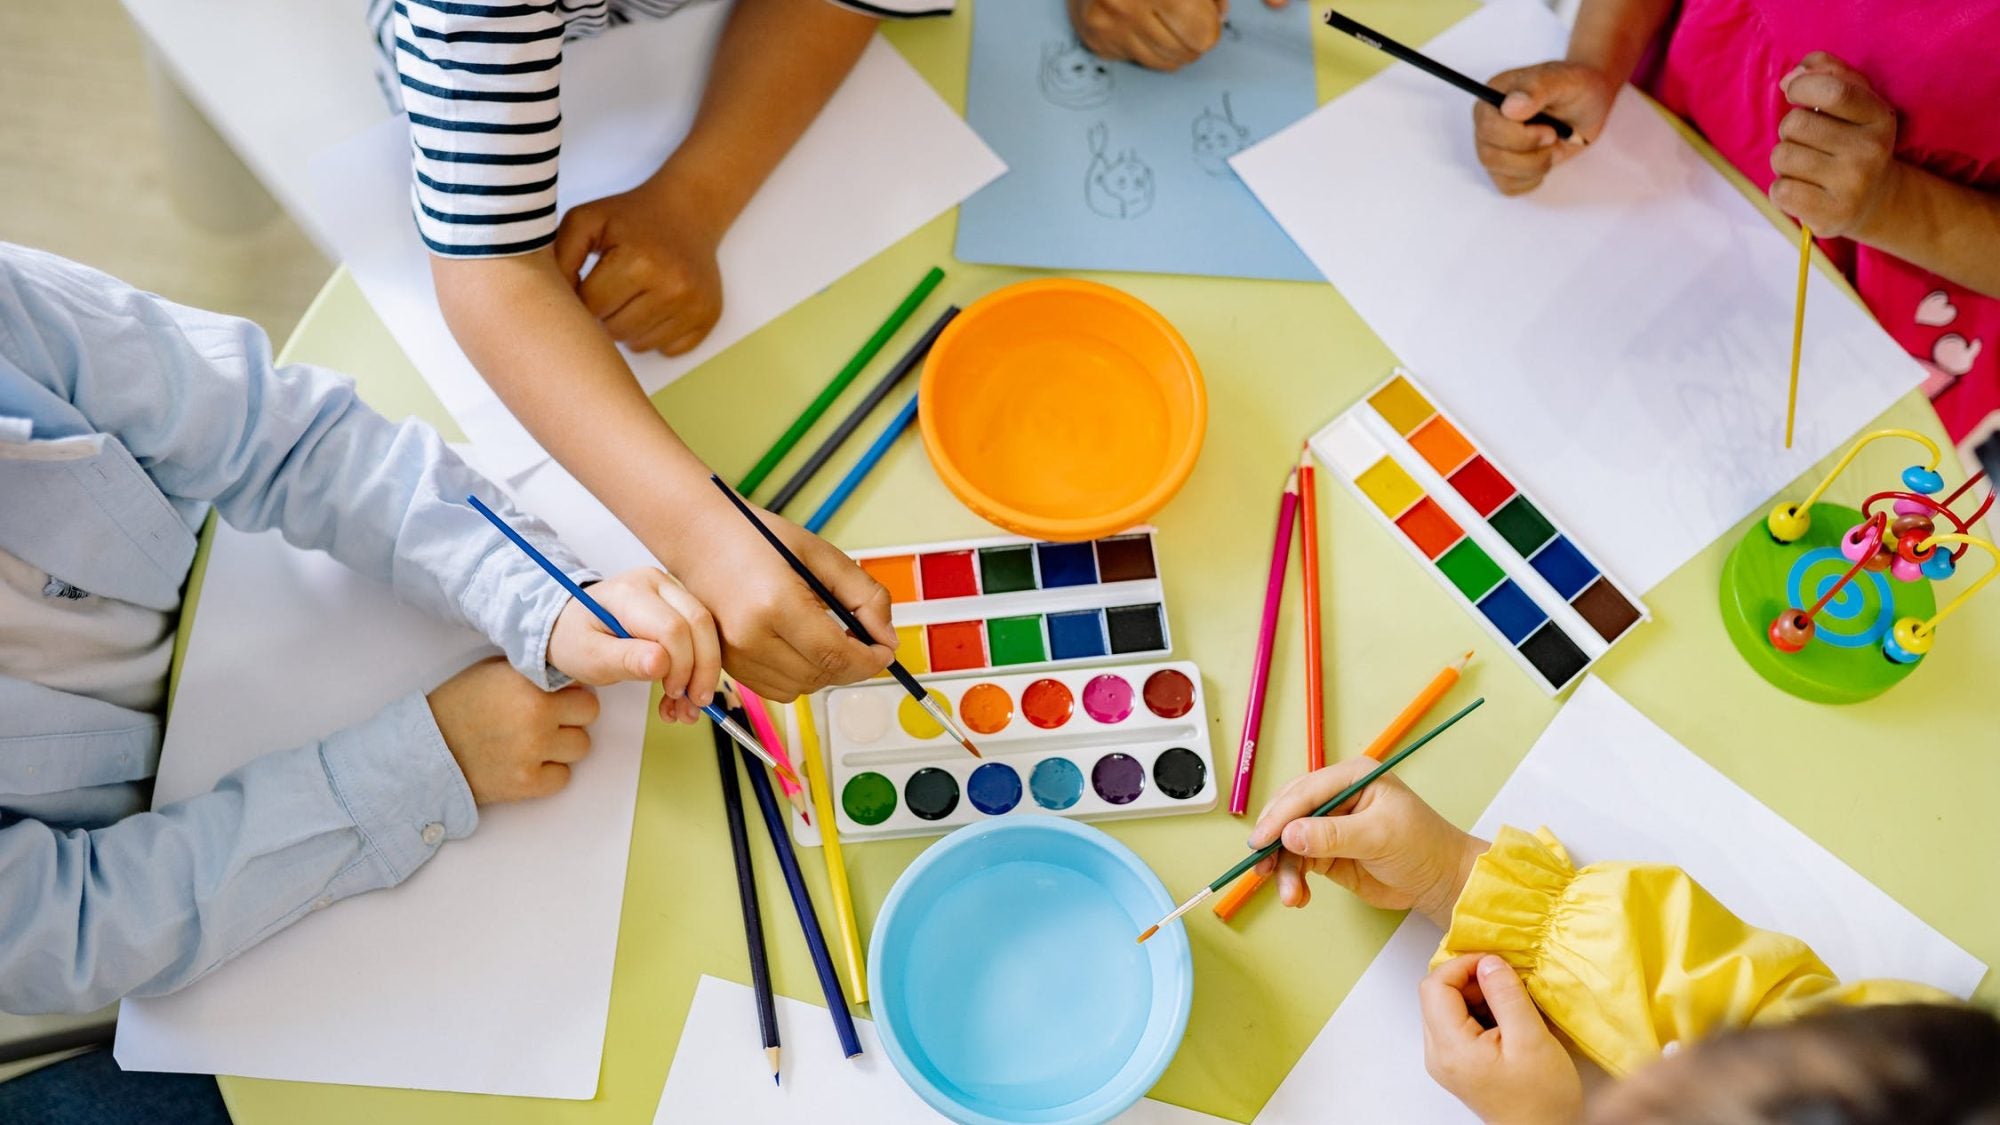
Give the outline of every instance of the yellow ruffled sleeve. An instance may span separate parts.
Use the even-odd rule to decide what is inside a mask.
[[[1449,930],[1433,959],[1433,967],[1465,953],[1497,953],[1517,969],[1543,1013],[1585,1056],[1617,1076],[1656,1058],[1669,1043],[1689,1043],[1718,1028],[1791,1018],[1828,1003],[1950,1002],[1953,998],[1928,986],[1894,980],[1842,984],[1802,940],[1744,924],[1677,867],[1621,862],[1575,868],[1563,847],[1549,832],[1503,828],[1488,851],[1479,858],[1455,907]]]

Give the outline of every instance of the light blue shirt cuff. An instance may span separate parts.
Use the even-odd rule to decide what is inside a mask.
[[[381,885],[397,885],[435,854],[445,841],[463,838],[475,829],[479,817],[473,796],[433,717],[424,694],[413,693],[389,705],[369,721],[336,733],[321,744],[323,763],[333,787],[387,881]],[[337,896],[348,888],[331,888]]]

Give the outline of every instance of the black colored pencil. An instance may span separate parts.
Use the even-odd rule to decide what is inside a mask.
[[[761,1039],[772,1068],[774,1084],[780,1080],[780,1044],[766,948],[737,770],[737,761],[731,737],[717,725],[710,723],[721,784],[721,790],[730,837]]]
[[[1328,10],[1324,20],[1330,27],[1343,32],[1363,43],[1422,70],[1498,108],[1505,101],[1505,95],[1492,87],[1477,81],[1344,15],[1336,10]],[[1546,113],[1537,113],[1525,123],[1533,125],[1544,125],[1552,128],[1559,138],[1584,143],[1570,125]]]
[[[809,567],[752,512],[747,503],[718,476],[711,473],[710,481],[779,555],[841,624],[857,638],[872,639],[868,631],[849,609],[841,603]],[[951,716],[939,705],[898,660],[892,660],[886,669],[904,690],[947,732],[976,758],[982,755]]]
[[[869,416],[909,374],[919,366],[937,338],[961,310],[956,305],[948,307],[897,361],[773,496],[767,505],[768,510],[780,514]]]
[[[852,1058],[863,1053],[856,1030],[827,945],[792,846],[786,817],[781,811],[769,779],[754,764],[750,769],[750,783],[789,889],[802,931],[845,1057]],[[744,759],[750,763],[756,761],[745,754]],[[744,715],[738,722],[748,721]]]

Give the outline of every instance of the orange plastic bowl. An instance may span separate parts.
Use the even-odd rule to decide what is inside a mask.
[[[1208,417],[1205,387],[1195,357],[1178,332],[1152,308],[1121,290],[1081,280],[1047,278],[1003,287],[968,306],[936,341],[921,376],[919,418],[929,458],[949,489],[977,514],[1014,533],[1050,540],[1083,540],[1108,535],[1148,520],[1184,485],[1198,457]]]

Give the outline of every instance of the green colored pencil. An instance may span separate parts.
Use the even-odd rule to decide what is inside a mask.
[[[1484,700],[1481,696],[1445,719],[1320,806],[1311,815],[1316,817],[1328,815],[1358,794],[1404,759],[1483,704]],[[1232,882],[1246,871],[1283,847],[1280,839],[1253,851],[1245,858],[1213,881],[1139,936],[1138,942],[1143,943],[1165,926]]]
[[[760,485],[845,389],[873,359],[944,278],[944,270],[933,266],[882,324],[782,434],[737,486],[737,491],[747,497]]]

